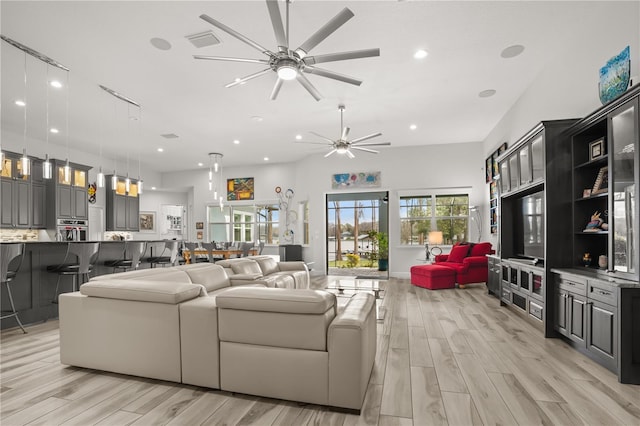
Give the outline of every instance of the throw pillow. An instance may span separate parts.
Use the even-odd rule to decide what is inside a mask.
[[[471,250],[469,255],[472,256],[483,256],[491,253],[492,247],[491,249],[492,246],[490,242],[481,242],[483,243],[478,243],[473,246]]]
[[[447,259],[448,262],[462,263],[463,259],[467,256],[469,249],[468,245],[457,245],[452,247],[452,249]]]

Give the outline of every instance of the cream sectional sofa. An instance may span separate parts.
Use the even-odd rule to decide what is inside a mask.
[[[287,288],[294,288],[298,289],[309,288],[310,281],[309,270],[305,263],[301,261],[276,261],[272,256],[250,256],[241,258],[227,259],[216,262],[217,265],[223,266],[230,277],[234,277],[234,275],[248,276],[252,276],[259,282],[264,284],[268,287]]]
[[[76,292],[62,294],[59,298],[60,322],[60,356],[63,364],[171,381],[229,391],[360,410],[374,362],[376,346],[375,300],[371,294],[357,294],[338,312],[335,295],[321,290],[278,288],[269,288],[240,274],[228,277],[223,267],[216,264],[195,264],[170,268],[134,271],[93,278]]]

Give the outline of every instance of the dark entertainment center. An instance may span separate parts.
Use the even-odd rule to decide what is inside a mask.
[[[488,291],[500,299],[500,304],[518,312],[541,330],[545,337],[561,338],[573,347],[617,374],[620,382],[640,384],[640,285],[638,281],[639,216],[637,199],[639,179],[640,86],[636,86],[581,120],[542,121],[499,157],[499,229],[501,253],[489,259]]]

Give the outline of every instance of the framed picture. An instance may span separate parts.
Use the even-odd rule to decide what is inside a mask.
[[[595,182],[593,187],[591,191],[591,195],[595,195],[608,192],[608,167],[602,167],[599,171]]]
[[[156,213],[148,211],[146,212],[141,211],[139,214],[139,226],[140,232],[155,232],[156,228]]]
[[[204,226],[203,222],[196,222],[196,228],[197,230],[201,230],[204,228],[203,224]]]
[[[591,196],[591,194],[592,190],[590,189],[584,189],[583,192],[583,198],[587,198]]]
[[[602,138],[597,140],[590,143],[589,146],[589,160],[592,161],[603,156],[605,154],[604,149],[604,138]]]
[[[203,231],[197,231],[196,236],[196,237],[198,240],[202,240],[203,238]]]
[[[508,144],[506,143],[508,142],[504,142],[499,148],[498,151],[499,156],[505,152],[506,152]]]
[[[486,181],[486,183],[490,183],[493,179],[493,172],[492,157],[488,157],[485,161]]]
[[[500,173],[498,160],[497,159],[499,155],[497,149],[492,156],[492,164],[493,168],[492,175],[493,179],[497,179]]]

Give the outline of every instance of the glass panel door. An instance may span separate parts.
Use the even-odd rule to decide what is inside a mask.
[[[613,171],[609,188],[612,192],[613,222],[612,251],[613,257],[610,261],[615,271],[631,273],[636,273],[638,258],[636,243],[638,222],[635,184],[637,177],[635,173],[637,167],[635,163],[638,134],[638,116],[636,101],[623,107],[611,116],[611,150]]]
[[[509,169],[508,164],[508,160],[506,159],[500,163],[500,185],[501,193],[505,193],[509,191],[510,189],[509,183],[510,183]]]
[[[532,181],[531,176],[530,146],[527,144],[519,150],[519,182],[520,186],[530,183]]]
[[[529,292],[530,286],[531,276],[529,271],[520,269],[519,273],[520,277],[520,281],[519,283],[520,289],[524,291]]]
[[[544,161],[544,147],[542,134],[534,139],[531,143],[531,150],[532,176],[532,181],[535,182],[543,179],[544,177],[545,162]]]
[[[518,157],[515,152],[508,158],[510,173],[510,190],[515,190],[518,186]]]

